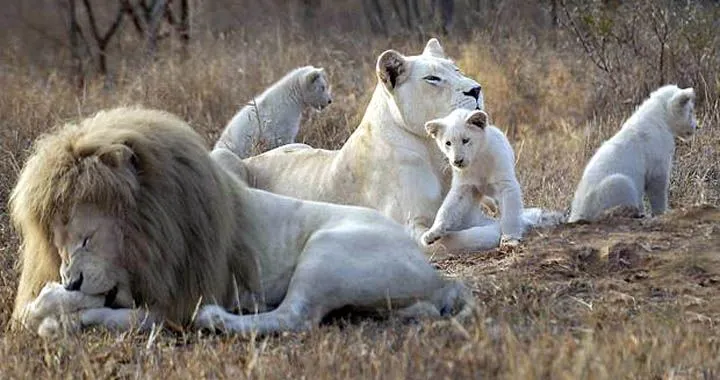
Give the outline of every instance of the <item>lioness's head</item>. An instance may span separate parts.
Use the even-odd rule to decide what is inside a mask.
[[[484,101],[482,89],[479,83],[463,74],[454,62],[446,56],[442,47],[437,39],[433,38],[428,41],[422,54],[414,56],[405,56],[394,50],[387,50],[380,55],[377,62],[376,71],[379,82],[393,99],[399,113],[395,118],[401,118],[401,122],[414,133],[425,136],[424,123],[429,120],[443,117],[455,109],[480,110],[484,109]]]
[[[317,110],[322,110],[333,102],[328,78],[324,68],[320,68],[310,67],[303,77],[305,89],[304,94],[304,101],[307,106],[315,108]]]
[[[472,165],[477,150],[482,149],[486,142],[485,129],[488,122],[488,116],[484,111],[478,110],[469,111],[462,109],[454,111],[445,117],[429,121],[425,125],[427,133],[435,140],[437,145],[454,168],[461,170]]]

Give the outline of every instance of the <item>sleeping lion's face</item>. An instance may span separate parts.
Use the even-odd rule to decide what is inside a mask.
[[[60,271],[62,282],[67,290],[82,292],[89,295],[102,295],[106,296],[105,307],[132,307],[132,298],[129,285],[129,276],[122,264],[123,240],[120,225],[116,219],[103,214],[95,207],[91,205],[77,205],[66,221],[56,218],[53,226],[54,244],[61,258],[61,266]]]

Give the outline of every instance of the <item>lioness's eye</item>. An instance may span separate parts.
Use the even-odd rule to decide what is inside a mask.
[[[447,146],[451,146],[451,142],[450,141],[446,141],[445,145]]]
[[[467,144],[469,141],[469,139],[467,138],[463,138],[462,140],[462,144]]]
[[[440,82],[441,80],[441,78],[437,76],[433,75],[428,75],[424,77],[423,78],[423,79],[429,82]]]

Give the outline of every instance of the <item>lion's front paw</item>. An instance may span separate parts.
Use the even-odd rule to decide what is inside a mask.
[[[196,316],[193,325],[198,329],[205,329],[213,331],[223,331],[225,328],[225,317],[228,313],[221,307],[217,305],[204,305],[199,311]]]
[[[438,230],[433,230],[431,229],[423,234],[421,238],[423,244],[427,246],[431,245],[441,238],[445,235],[444,233]]]
[[[81,324],[78,316],[74,314],[63,314],[65,315],[51,316],[44,318],[37,329],[37,332],[40,337],[47,339],[56,339],[76,332],[81,329]]]

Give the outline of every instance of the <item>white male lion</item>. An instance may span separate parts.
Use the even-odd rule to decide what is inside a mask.
[[[293,70],[239,110],[224,129],[214,148],[226,148],[242,158],[248,157],[263,151],[294,142],[299,130],[302,112],[309,107],[320,111],[333,102],[326,72],[323,68],[318,68],[311,66],[304,66]]]
[[[394,50],[385,51],[378,58],[376,68],[378,83],[360,124],[340,150],[325,150],[297,144],[289,147],[281,147],[244,160],[249,185],[298,198],[371,207],[406,226],[418,245],[422,235],[431,225],[449,187],[452,172],[447,169],[444,157],[424,129],[425,122],[445,116],[455,109],[484,109],[482,89],[477,82],[463,75],[453,61],[447,58],[438,40],[433,38],[429,40],[422,54],[414,56],[406,56]],[[432,249],[443,248],[452,252],[485,249],[498,246],[500,239],[500,228],[497,222],[489,218],[479,208],[469,214],[457,230],[448,232]],[[545,215],[538,209],[525,210],[525,215],[538,221]]]
[[[103,112],[39,138],[11,195],[11,218],[22,238],[21,273],[13,319],[49,335],[57,332],[63,320],[73,327],[96,325],[129,330],[137,321],[142,329],[155,322],[166,321],[203,328],[219,328],[232,333],[268,333],[311,328],[332,310],[349,306],[361,311],[385,313],[390,307],[405,317],[469,314],[473,299],[461,282],[442,278],[401,226],[372,209],[299,200],[248,187],[233,172],[241,160],[227,150],[219,149],[211,160],[200,136],[181,120],[168,113],[138,108],[120,108]],[[235,315],[226,310],[260,311],[250,315]],[[203,305],[193,321],[197,303]]]
[[[666,85],[651,93],[649,98],[644,101],[613,137],[603,143],[587,164],[575,194],[568,222],[574,222],[582,220],[592,221],[598,218],[603,211],[616,207],[629,208],[639,214],[643,209],[643,194],[647,193],[653,216],[666,212],[670,176],[675,148],[674,137],[686,138],[693,134],[697,126],[694,114],[694,100],[695,96],[693,88],[681,89],[674,85]]]
[[[436,142],[438,147],[446,156],[453,170],[452,184],[439,210],[432,226],[422,237],[423,243],[429,246],[462,223],[466,213],[478,206],[478,202],[483,195],[499,200],[502,241],[509,244],[515,244],[522,239],[526,224],[522,216],[523,203],[521,188],[515,173],[515,157],[512,147],[504,133],[497,128],[488,124],[488,116],[484,111],[457,109],[444,118],[429,121],[425,125],[427,132]]]

